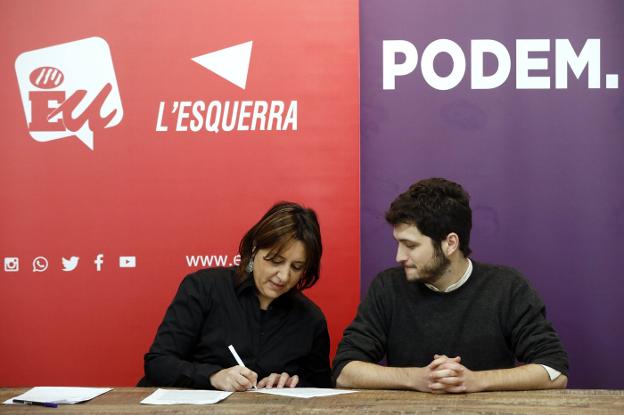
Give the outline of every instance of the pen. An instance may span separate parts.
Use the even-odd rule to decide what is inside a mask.
[[[233,345],[229,345],[228,348],[232,354],[237,364],[243,367],[246,367],[242,360],[236,351]],[[257,388],[254,384],[252,388],[257,389]]]
[[[58,404],[51,402],[45,402],[33,401],[17,399],[13,399],[12,402],[26,405],[43,406],[43,407],[56,408],[58,407]]]

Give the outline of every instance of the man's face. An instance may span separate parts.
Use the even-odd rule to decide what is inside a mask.
[[[443,253],[441,247],[435,247],[432,239],[422,234],[415,225],[404,224],[400,224],[394,227],[393,235],[398,244],[396,257],[396,261],[401,264],[404,268],[406,276],[409,281],[418,281],[433,284],[441,278],[450,265],[450,261]]]

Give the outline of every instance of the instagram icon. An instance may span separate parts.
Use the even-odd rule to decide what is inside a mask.
[[[15,272],[19,271],[19,258],[15,257],[5,257],[4,260],[4,271],[7,272]]]

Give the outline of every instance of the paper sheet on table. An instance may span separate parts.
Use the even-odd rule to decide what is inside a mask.
[[[34,387],[23,394],[14,397],[4,402],[4,404],[13,404],[12,399],[18,399],[28,401],[41,402],[45,402],[61,404],[73,404],[87,401],[92,399],[113,389],[111,388],[70,387]]]
[[[303,398],[324,397],[359,392],[355,390],[349,390],[326,388],[309,388],[303,387],[301,388],[277,388],[250,390],[246,392],[251,392],[275,395],[290,397]]]
[[[227,398],[232,392],[205,390],[184,390],[162,389],[157,389],[156,391],[141,401],[141,404],[161,405],[180,404],[213,404]]]

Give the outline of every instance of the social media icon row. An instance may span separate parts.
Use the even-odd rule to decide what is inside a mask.
[[[80,258],[76,256],[72,256],[68,258],[61,257],[62,266],[61,270],[65,272],[70,272],[75,270],[78,266]],[[47,258],[42,256],[38,256],[32,260],[32,272],[45,272],[49,267],[49,262]],[[16,272],[20,270],[20,261],[19,257],[4,257],[4,272]],[[136,268],[136,256],[119,256],[119,268]],[[93,262],[98,272],[101,271],[104,263],[104,254],[98,254]]]
[[[19,271],[20,267],[19,257],[4,257],[4,272],[15,272]],[[32,264],[33,268],[33,272],[43,272],[47,270],[49,265],[47,258],[39,256],[33,260]]]

